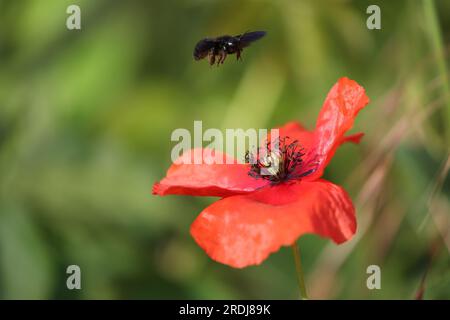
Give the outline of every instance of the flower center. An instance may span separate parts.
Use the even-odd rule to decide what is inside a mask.
[[[266,148],[259,148],[255,154],[251,153],[248,150],[245,156],[245,161],[250,164],[250,168],[248,175],[254,178],[268,180],[274,183],[278,183],[293,179],[298,179],[312,173],[314,169],[306,170],[304,164],[303,157],[305,154],[304,150],[300,145],[297,140],[291,141],[290,137],[285,137],[281,138],[277,138],[273,143],[270,141],[266,142]]]

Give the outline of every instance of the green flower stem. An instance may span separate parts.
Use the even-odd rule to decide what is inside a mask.
[[[295,243],[291,246],[293,253],[295,262],[296,270],[297,277],[300,290],[300,293],[301,299],[305,300],[308,299],[304,278],[299,248],[298,247],[297,242],[293,242]]]
[[[436,7],[434,0],[424,0],[423,4],[426,26],[428,30],[431,47],[437,66],[439,74],[442,80],[442,93],[446,98],[448,108],[445,108],[444,112],[446,112],[447,137],[450,139],[450,87],[445,54],[446,49],[444,46],[443,38]]]

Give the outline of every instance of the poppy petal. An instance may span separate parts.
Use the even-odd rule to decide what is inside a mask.
[[[364,135],[364,133],[360,132],[360,133],[349,135],[344,137],[341,142],[340,144],[342,144],[346,142],[350,142],[355,144],[359,144]]]
[[[281,131],[279,132],[281,137],[289,137],[293,140],[298,140],[301,146],[306,150],[310,150],[314,140],[314,132],[306,129],[297,121],[291,121],[281,127],[277,128]],[[347,142],[358,144],[364,135],[365,134],[361,132],[355,134],[349,135],[342,138],[339,144],[340,145]]]
[[[356,230],[355,210],[350,198],[342,188],[325,180],[318,180],[313,182],[298,182],[269,186],[246,195],[238,195],[222,199],[207,207],[197,218],[191,226],[191,234],[200,247],[213,259],[224,264],[238,268],[259,264],[282,246],[292,245],[300,236],[306,233],[311,233],[330,238],[337,243],[341,243],[351,238]]]
[[[287,123],[283,126],[278,128],[280,137],[288,137],[292,140],[297,140],[303,149],[304,147],[305,151],[310,149],[313,142],[314,134],[313,132],[306,129],[297,121],[292,121]]]
[[[213,196],[224,197],[232,195],[249,193],[268,184],[267,180],[259,180],[249,176],[249,166],[246,164],[241,164],[231,157],[218,151],[211,149],[203,149],[199,148],[190,150],[186,152],[169,168],[165,177],[159,182],[154,184],[152,193],[162,196],[172,194],[202,196]],[[200,164],[194,164],[194,157],[199,156],[202,160]],[[220,163],[214,163],[214,160],[220,160]]]
[[[347,141],[358,142],[358,136],[353,136],[353,139],[345,140],[344,135],[353,125],[354,120],[360,110],[368,104],[369,99],[365,93],[365,89],[356,82],[347,78],[341,78],[332,88],[328,94],[319,115],[314,133],[314,147],[310,151],[308,157],[309,161],[314,161],[316,164],[316,171],[307,177],[307,180],[314,180],[322,176],[324,169],[331,159],[340,144]]]

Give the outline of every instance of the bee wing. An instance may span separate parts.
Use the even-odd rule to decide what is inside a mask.
[[[209,50],[213,47],[215,43],[215,39],[207,38],[200,40],[196,45],[194,49],[193,55],[195,60],[199,60],[205,58],[208,54]]]
[[[266,35],[266,32],[264,31],[255,31],[251,32],[245,32],[244,34],[236,36],[240,39],[240,47],[243,48],[249,46],[251,42],[258,40]]]

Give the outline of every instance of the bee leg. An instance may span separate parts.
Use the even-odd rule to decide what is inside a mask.
[[[214,53],[210,53],[208,56],[208,58],[210,66],[214,65],[215,63],[215,55]]]
[[[237,50],[236,53],[237,60],[242,60],[241,55],[242,50]]]
[[[227,56],[227,55],[226,51],[222,50],[220,53],[220,63],[223,64]]]
[[[217,66],[219,66],[221,63],[223,54],[223,50],[219,50],[217,53],[218,58],[217,62]]]

